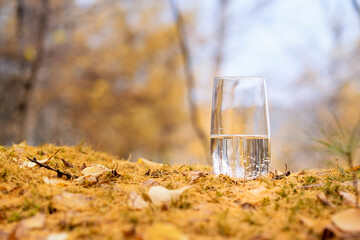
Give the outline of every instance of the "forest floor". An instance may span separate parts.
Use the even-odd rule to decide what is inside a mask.
[[[0,147],[0,239],[136,239],[175,240],[198,239],[328,239],[333,238],[360,239],[360,211],[355,208],[355,189],[352,184],[352,174],[349,169],[303,170],[296,173],[273,173],[266,177],[246,182],[221,175],[217,176],[211,173],[211,168],[207,166],[171,166],[150,162],[144,159],[133,162],[118,159],[105,153],[97,152],[88,147],[80,145],[74,147],[47,145],[36,147],[19,144],[8,148]],[[360,176],[360,166],[351,170]],[[31,162],[28,158],[38,161],[38,163]],[[43,166],[50,166],[52,170]]]

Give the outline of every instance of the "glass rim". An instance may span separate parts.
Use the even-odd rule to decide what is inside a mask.
[[[265,80],[265,77],[263,76],[215,76],[214,79],[232,80],[245,79],[252,79]]]

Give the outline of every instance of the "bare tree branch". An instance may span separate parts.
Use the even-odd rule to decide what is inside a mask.
[[[196,96],[193,91],[195,82],[192,63],[191,59],[183,20],[178,8],[174,0],[169,0],[170,5],[173,13],[176,24],[176,30],[178,35],[179,43],[184,63],[184,71],[187,85],[188,95],[188,100],[190,109],[191,125],[197,136],[201,142],[208,159],[208,147],[209,143],[208,139],[199,122],[199,115],[198,110],[196,104]]]
[[[358,2],[356,1],[358,0],[352,0],[352,4],[354,8],[354,9],[359,17],[360,17],[360,6]]]
[[[49,8],[48,4],[49,4],[48,0],[41,0],[41,12],[39,16],[38,23],[38,30],[36,38],[36,47],[35,45],[36,53],[36,57],[32,63],[30,67],[30,72],[29,77],[25,78],[24,85],[24,92],[19,102],[18,106],[16,110],[16,119],[19,124],[19,129],[18,140],[24,140],[26,131],[26,120],[28,113],[29,108],[29,104],[34,87],[37,78],[37,74],[43,59],[44,55],[44,45],[45,33],[47,28],[48,22],[48,14]]]

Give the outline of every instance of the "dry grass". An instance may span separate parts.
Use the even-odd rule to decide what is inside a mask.
[[[351,172],[344,170],[307,170],[291,175],[279,180],[273,180],[269,177],[243,183],[225,176],[216,176],[210,173],[211,168],[204,166],[163,166],[156,170],[141,164],[118,159],[108,154],[96,152],[88,147],[81,146],[69,147],[64,146],[51,160],[49,166],[81,177],[80,168],[84,163],[88,166],[100,164],[112,169],[116,167],[120,177],[113,176],[110,172],[99,177],[96,183],[86,183],[78,186],[74,181],[67,180],[67,186],[55,186],[46,184],[43,179],[44,175],[55,180],[56,173],[37,167],[30,168],[20,167],[19,163],[29,157],[44,159],[57,151],[60,147],[52,145],[46,145],[38,147],[31,147],[21,143],[8,148],[0,147],[0,237],[12,236],[18,223],[39,213],[46,214],[45,227],[28,231],[23,237],[27,239],[41,239],[52,233],[67,232],[69,239],[149,239],[151,226],[159,226],[155,223],[168,223],[180,232],[184,238],[174,235],[172,239],[216,239],[321,239],[324,227],[329,224],[330,215],[350,207],[336,191],[340,190],[353,193],[353,188],[343,182],[351,180]],[[185,191],[179,200],[160,206],[151,204],[147,193],[150,188],[145,183],[152,178],[156,183],[169,189],[190,185],[192,187]],[[135,191],[150,203],[149,207],[142,210],[132,210],[128,205],[129,191]],[[75,201],[70,206],[64,202],[54,202],[54,196],[59,196],[62,192],[79,193],[85,200],[79,203]],[[318,193],[324,193],[327,199],[333,207],[325,205],[316,198]],[[189,173],[198,170],[205,174],[192,182]],[[71,162],[74,168],[65,167],[61,159]],[[359,167],[355,174],[360,175]]]

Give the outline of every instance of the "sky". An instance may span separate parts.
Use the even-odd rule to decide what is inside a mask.
[[[331,90],[330,83],[326,82],[326,71],[328,62],[335,50],[336,45],[330,23],[340,19],[345,28],[339,43],[344,49],[358,39],[360,31],[359,20],[355,14],[350,1],[341,1],[331,0],[327,1],[313,0],[284,0],[262,1],[269,2],[257,11],[251,11],[257,1],[236,1],[232,0],[227,12],[228,20],[226,26],[224,62],[219,75],[230,76],[264,76],[267,80],[269,102],[274,106],[283,108],[291,107],[306,98],[310,103],[315,100],[322,94],[315,85],[310,88],[294,88],[293,83],[299,80],[304,71],[310,68],[324,75],[324,82],[319,85],[322,91]],[[205,35],[211,35],[218,19],[218,1],[203,1],[197,9],[200,14],[198,28]],[[193,49],[196,62],[203,63],[203,70],[198,72],[197,77],[203,84],[199,89],[200,98],[203,95],[205,102],[210,97],[206,94],[202,94],[202,87],[205,89],[211,86],[212,78],[209,61],[209,52],[201,49]],[[186,10],[187,5],[181,2],[182,9]],[[213,44],[209,48],[213,48]]]

